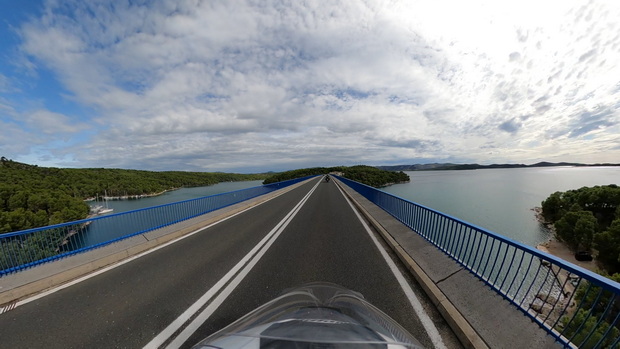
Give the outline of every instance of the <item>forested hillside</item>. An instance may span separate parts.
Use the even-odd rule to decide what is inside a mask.
[[[265,179],[267,175],[254,175],[223,173],[174,172],[158,172],[131,170],[94,168],[86,169],[52,168],[40,167],[17,162],[1,157],[0,162],[0,233],[9,232],[86,218],[89,208],[84,199],[98,195],[119,196],[149,194],[176,188],[211,185],[220,182]]]
[[[594,249],[598,251],[597,260],[603,264],[609,273],[620,273],[620,188],[616,185],[608,185],[606,186],[585,187],[575,190],[571,190],[564,192],[555,192],[542,202],[543,214],[546,220],[554,224],[557,238],[565,243],[574,251]]]
[[[620,281],[620,188],[615,184],[606,186],[584,187],[579,189],[552,193],[542,204],[543,214],[546,220],[554,224],[557,238],[562,241],[575,251],[595,251],[597,261],[605,268],[603,275],[617,282]],[[620,306],[608,298],[614,294],[610,292],[601,292],[601,288],[583,280],[577,289],[575,299],[582,300],[581,308],[573,315],[565,316],[559,325],[559,329],[578,343],[585,342],[584,347],[592,347],[611,348],[615,339],[620,335],[620,329],[616,323],[616,316],[620,310]],[[611,334],[604,338],[606,329],[610,330]],[[612,307],[601,306],[608,304]]]
[[[308,168],[289,171],[284,172],[273,175],[265,180],[264,184],[272,183],[312,175],[321,175],[336,172],[342,173],[343,177],[369,185],[375,187],[381,187],[396,183],[407,182],[410,180],[409,176],[402,172],[395,172],[383,170],[375,167],[361,165],[348,167],[343,166],[335,167],[324,167]]]
[[[269,176],[264,174],[249,175],[245,174],[184,172],[180,171],[160,172],[133,170],[95,168],[81,169],[40,167],[13,161],[2,157],[0,161],[0,233],[10,232],[82,219],[88,215],[89,207],[83,200],[99,195],[118,196],[128,196],[157,193],[176,188],[212,185],[220,182],[265,179],[265,184],[311,175],[326,174],[332,172],[342,172],[343,176],[375,187],[379,187],[395,183],[409,181],[409,177],[401,172],[391,172],[368,166],[363,166],[298,169]]]

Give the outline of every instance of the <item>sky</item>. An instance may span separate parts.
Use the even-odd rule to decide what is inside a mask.
[[[28,1],[0,0],[0,156],[40,166],[65,167],[97,167],[151,170],[217,171],[250,173],[336,165],[388,165],[442,162],[465,163],[533,163],[541,161],[597,163],[620,161],[620,1],[518,0],[349,1],[191,0],[127,1],[72,0]]]

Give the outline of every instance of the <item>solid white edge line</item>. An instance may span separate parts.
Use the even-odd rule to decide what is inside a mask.
[[[47,296],[63,289],[74,285],[103,273],[151,253],[191,236],[216,225],[263,204],[276,198],[285,193],[282,192],[277,195],[269,199],[224,218],[180,237],[148,250],[108,266],[71,281],[30,297],[26,298],[6,307],[1,309],[0,314],[2,314],[5,308],[12,307],[11,310],[17,307]]]
[[[301,208],[320,183],[320,180],[285,217],[232,269],[210,289],[168,326],[150,342],[143,348],[150,349],[158,348],[169,339],[216,294],[225,286],[227,287],[189,324],[174,339],[166,348],[178,348],[202,325],[223,302],[244,278],[265,253]],[[229,280],[235,277],[232,281]]]
[[[424,309],[421,303],[405,278],[394,262],[381,245],[368,225],[354,206],[342,189],[338,186],[340,191],[354,212],[386,262],[402,288],[410,303],[436,349],[447,349],[434,323]]]

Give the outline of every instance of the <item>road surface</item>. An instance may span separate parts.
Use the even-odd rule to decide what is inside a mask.
[[[327,183],[317,178],[293,190],[179,241],[67,288],[20,306],[0,316],[0,346],[7,348],[143,348],[188,347],[280,294],[284,290],[314,281],[332,282],[362,293],[368,301],[389,315],[406,328],[427,348],[459,348],[460,344],[445,322],[395,258],[388,258],[397,264],[391,268],[367,228],[333,181]],[[404,279],[399,283],[393,269],[403,271]],[[406,295],[410,286],[414,294]]]

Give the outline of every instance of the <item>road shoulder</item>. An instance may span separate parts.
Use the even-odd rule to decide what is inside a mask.
[[[434,246],[383,210],[347,186],[338,182],[362,213],[383,237],[420,284],[449,324],[464,346],[468,348],[501,348],[514,347],[518,342],[521,347],[554,348],[561,347],[553,338],[545,333],[540,327],[491,289]]]

